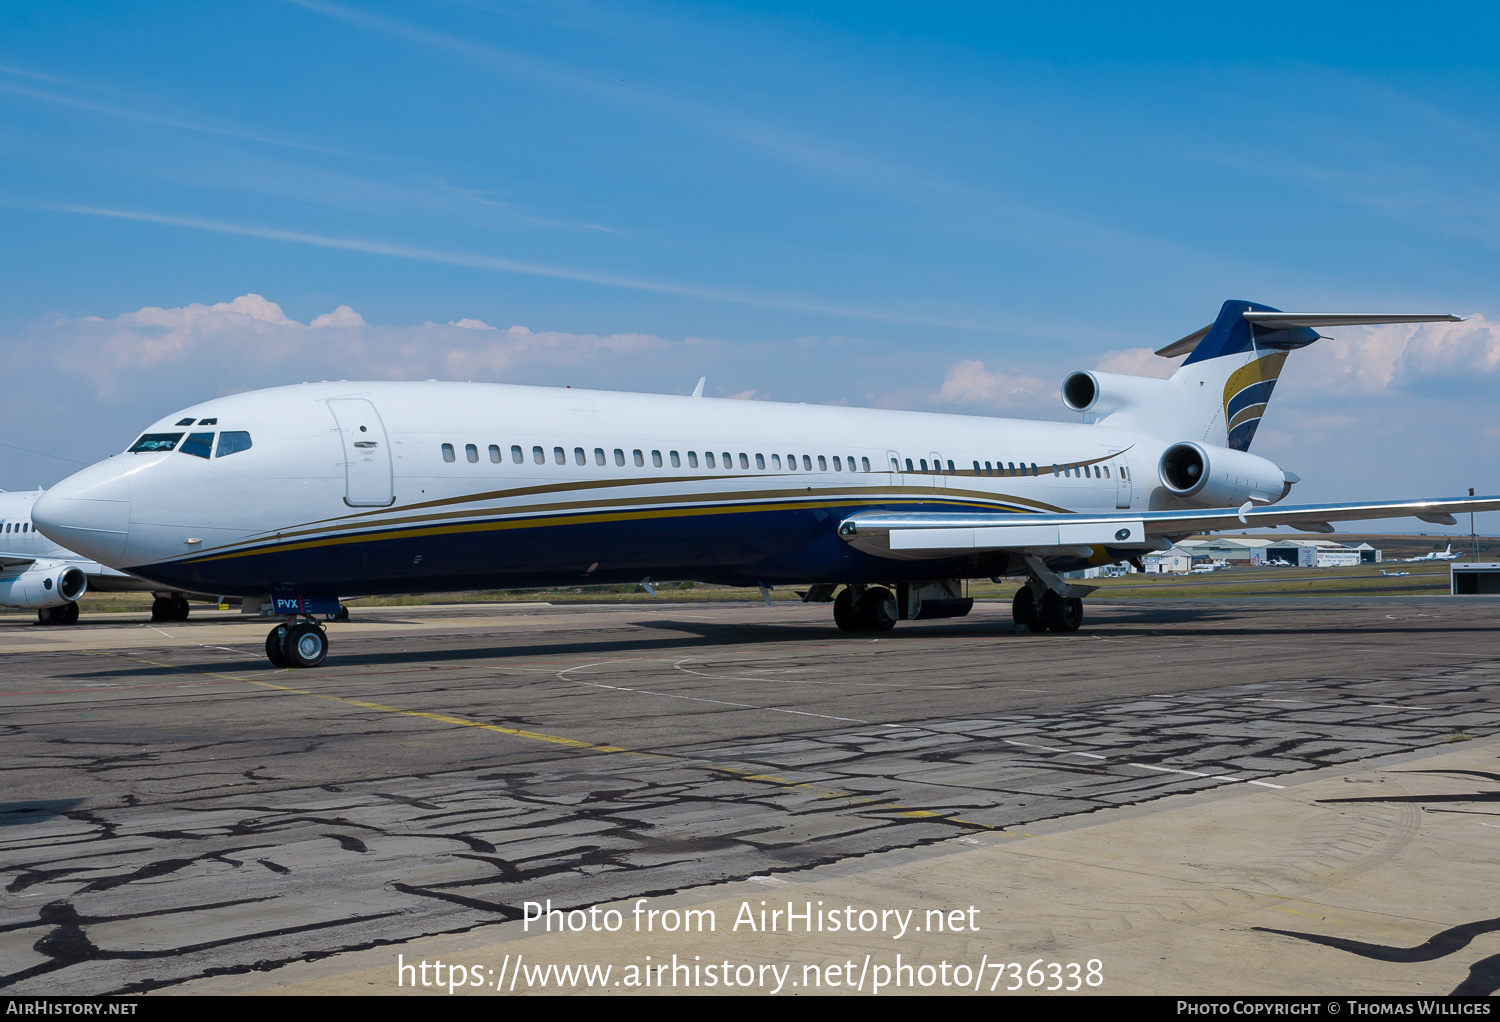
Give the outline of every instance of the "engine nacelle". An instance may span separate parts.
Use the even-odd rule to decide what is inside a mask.
[[[1159,406],[1173,400],[1171,383],[1167,380],[1096,371],[1075,371],[1065,379],[1062,388],[1063,403],[1074,411],[1092,414],[1097,418],[1103,418],[1113,412],[1129,408]]]
[[[1260,503],[1274,503],[1286,495],[1294,479],[1269,460],[1252,454],[1215,445],[1188,441],[1174,444],[1166,449],[1157,466],[1162,485],[1179,498],[1202,507],[1238,507],[1248,499]]]
[[[77,601],[87,590],[86,574],[77,566],[54,560],[37,560],[19,574],[0,577],[0,605],[37,609],[56,607]]]

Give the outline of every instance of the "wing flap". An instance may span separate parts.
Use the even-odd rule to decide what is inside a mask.
[[[1112,514],[1067,514],[859,512],[842,521],[837,532],[843,539],[869,552],[899,557],[946,556],[962,551],[1024,551],[1073,549],[1097,546],[1156,548],[1167,537],[1226,530],[1283,525],[1318,532],[1332,531],[1331,522],[1410,517],[1426,520],[1449,520],[1455,514],[1500,510],[1500,496],[1381,502],[1160,511]]]

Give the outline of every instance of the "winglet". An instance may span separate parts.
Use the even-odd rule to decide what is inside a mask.
[[[701,399],[706,381],[706,376],[700,378],[692,393],[691,397],[695,399]]]

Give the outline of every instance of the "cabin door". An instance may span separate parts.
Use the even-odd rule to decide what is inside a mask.
[[[346,490],[345,503],[353,507],[383,507],[394,503],[392,459],[384,426],[372,403],[367,399],[341,398],[327,401],[342,441],[346,474]]]

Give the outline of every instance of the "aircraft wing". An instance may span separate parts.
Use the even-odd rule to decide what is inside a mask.
[[[1204,532],[1284,525],[1307,532],[1333,532],[1332,522],[1384,518],[1415,517],[1434,524],[1456,525],[1454,514],[1500,510],[1500,496],[1428,499],[1378,503],[1350,503],[1133,512],[1125,509],[1111,514],[1064,514],[859,512],[841,521],[838,531],[843,540],[868,553],[901,559],[947,556],[966,551],[1011,551],[1044,554],[1095,546],[1166,548],[1170,540]]]

